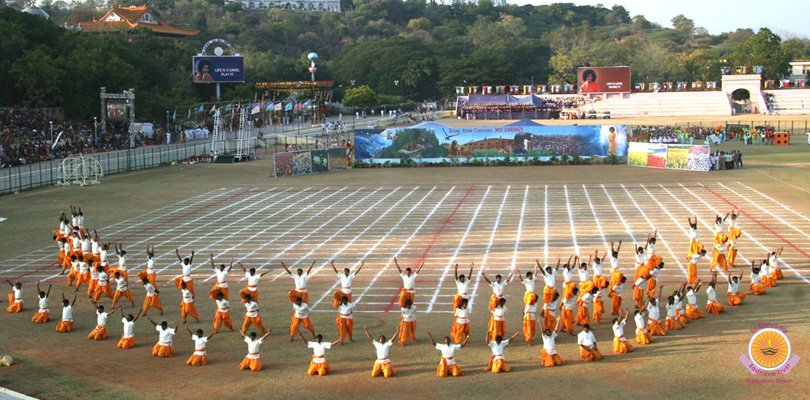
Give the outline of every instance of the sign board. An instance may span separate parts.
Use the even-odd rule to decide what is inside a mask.
[[[631,90],[631,71],[629,66],[619,66],[615,67],[578,67],[578,93],[629,93]]]
[[[244,57],[239,55],[231,56],[193,56],[193,79],[194,83],[242,83],[245,81],[244,76]]]

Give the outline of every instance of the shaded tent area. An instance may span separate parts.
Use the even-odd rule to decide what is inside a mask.
[[[559,119],[561,108],[556,103],[544,101],[541,97],[534,94],[528,95],[477,95],[459,96],[456,109],[457,115],[464,119],[486,120],[493,119],[505,119],[509,120],[522,119]]]

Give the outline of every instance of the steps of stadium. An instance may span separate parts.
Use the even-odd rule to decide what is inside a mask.
[[[785,89],[781,90],[763,90],[762,93],[768,93],[773,95],[773,106],[771,111],[776,114],[787,115],[803,115],[810,114],[810,89]]]
[[[728,97],[721,91],[708,91],[706,92],[680,92],[646,93],[610,94],[604,99],[593,104],[593,110],[600,112],[609,111],[612,117],[668,116],[727,116],[731,115],[731,107]],[[590,110],[590,105],[582,107],[586,110]]]

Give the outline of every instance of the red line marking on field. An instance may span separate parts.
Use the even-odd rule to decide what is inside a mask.
[[[117,242],[156,228],[178,220],[190,216],[224,202],[251,192],[251,190],[249,189],[209,204],[181,215],[160,223],[151,226],[134,233],[122,237],[112,241]],[[22,274],[12,279],[17,280],[28,275],[50,268],[59,264],[56,262],[50,264]]]
[[[736,208],[743,214],[749,218],[775,236],[787,244],[806,257],[810,259],[810,255],[793,244],[764,224],[746,212],[719,194],[715,192],[707,187],[701,184],[704,188],[722,200]]]
[[[468,189],[464,196],[455,207],[453,211],[445,221],[440,229],[434,236],[429,245],[423,253],[417,265],[421,263],[426,257],[433,247],[438,239],[442,234],[451,221],[454,216],[468,197],[472,190],[474,186],[472,184]],[[389,312],[392,308],[394,303],[398,301],[400,291],[398,290],[396,296],[395,294],[387,307],[386,306],[385,313]]]

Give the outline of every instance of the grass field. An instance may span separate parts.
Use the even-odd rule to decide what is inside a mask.
[[[186,165],[107,177],[101,186],[46,188],[0,198],[0,232],[10,245],[0,248],[0,277],[24,281],[26,308],[22,314],[0,313],[0,354],[12,354],[19,362],[11,368],[0,368],[0,385],[40,398],[189,398],[210,397],[421,398],[451,397],[462,391],[476,398],[507,395],[533,399],[552,391],[561,398],[580,396],[626,397],[638,393],[639,382],[656,397],[722,398],[763,395],[797,397],[810,374],[807,363],[800,362],[780,384],[747,383],[753,377],[738,361],[758,323],[777,323],[788,328],[794,354],[804,356],[810,340],[807,318],[810,269],[810,213],[807,145],[758,147],[729,143],[723,149],[743,148],[746,169],[705,173],[614,166],[367,169],[280,179],[269,178],[271,159],[232,165]],[[659,279],[670,289],[685,281],[686,217],[698,214],[701,239],[710,241],[712,217],[734,207],[742,208],[739,266],[764,257],[766,251],[784,246],[785,278],[764,297],[752,297],[722,316],[710,316],[626,355],[612,355],[610,322],[607,316],[594,330],[605,359],[594,364],[580,361],[574,337],[559,337],[557,347],[567,366],[548,369],[539,365],[540,346],[526,347],[520,336],[504,353],[514,372],[496,375],[482,370],[491,354],[484,344],[490,290],[479,274],[507,274],[514,266],[525,272],[536,257],[543,263],[578,252],[583,255],[622,239],[621,269],[632,269],[631,241],[641,241],[656,227],[659,232],[658,252],[667,264]],[[124,351],[114,347],[121,332],[120,318],[109,318],[109,340],[95,343],[85,338],[96,322],[91,303],[80,296],[75,313],[76,329],[67,335],[53,332],[59,316],[59,290],[67,283],[54,264],[56,252],[50,236],[59,215],[70,203],[83,206],[88,227],[97,228],[103,241],[119,240],[128,252],[131,272],[145,268],[145,240],[155,244],[164,317],[149,313],[155,320],[180,321],[178,292],[167,282],[181,271],[173,250],[196,251],[194,276],[201,322],[188,325],[210,332],[215,306],[207,296],[214,280],[206,257],[212,252],[218,265],[233,258],[261,270],[273,269],[260,283],[261,315],[273,332],[262,349],[263,372],[251,373],[236,369],[247,350],[236,332],[221,332],[208,343],[209,366],[196,368],[184,365],[194,348],[186,333],[176,335],[174,359],[156,359],[149,353],[158,336],[144,318],[136,324],[136,349]],[[355,341],[326,352],[334,372],[322,378],[305,376],[311,353],[301,342],[288,342],[291,307],[286,298],[292,280],[280,272],[280,260],[291,266],[304,266],[316,261],[309,287],[313,325],[328,341],[337,338],[331,296],[338,284],[327,261],[334,258],[338,267],[366,264],[355,282]],[[361,330],[365,323],[374,335],[391,335],[400,321],[395,298],[401,285],[391,258],[398,257],[403,267],[425,259],[425,268],[417,281],[418,343],[392,349],[391,358],[398,377],[370,379],[375,352]],[[466,268],[474,261],[472,342],[456,356],[467,377],[435,379],[439,353],[430,347],[424,329],[431,329],[437,339],[450,332],[454,263]],[[36,307],[34,281],[52,282],[51,322],[43,326],[28,322]],[[507,290],[507,334],[520,330],[522,287],[516,277]],[[244,286],[241,273],[231,273],[232,316],[237,325],[244,313],[235,293]],[[708,260],[699,266],[700,278],[708,279]],[[143,300],[143,289],[133,284],[137,305]],[[717,296],[723,301],[726,285],[720,283]],[[632,305],[629,284],[624,303]],[[697,300],[705,305],[705,292]]]

